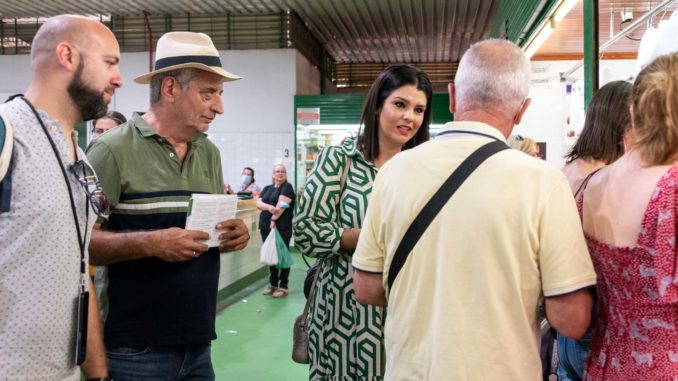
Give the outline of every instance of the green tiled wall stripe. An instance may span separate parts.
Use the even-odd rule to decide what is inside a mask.
[[[504,22],[508,20],[508,39],[518,44],[519,46],[524,47],[530,36],[534,33],[536,28],[545,18],[550,10],[557,4],[558,0],[505,0],[500,3],[490,37],[496,38],[500,36]]]

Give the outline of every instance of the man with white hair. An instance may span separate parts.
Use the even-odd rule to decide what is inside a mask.
[[[487,40],[472,46],[461,59],[454,83],[449,85],[450,109],[456,120],[445,125],[434,140],[399,154],[382,168],[375,182],[365,222],[353,260],[355,292],[358,302],[389,306],[385,326],[386,380],[541,380],[537,302],[544,295],[546,313],[551,324],[563,334],[575,338],[580,337],[589,325],[592,300],[587,288],[595,284],[596,277],[587,250],[576,209],[567,181],[561,172],[542,161],[506,147],[506,138],[520,121],[530,102],[528,95],[530,66],[522,51],[506,40]],[[424,207],[445,181],[457,169],[467,172],[465,179],[449,199],[434,197],[442,201],[432,208]],[[480,163],[473,171],[471,161]]]
[[[93,230],[90,248],[92,264],[108,265],[109,283],[107,292],[109,307],[104,332],[111,376],[118,381],[155,380],[215,380],[209,344],[216,338],[215,321],[220,254],[245,248],[249,239],[248,228],[241,219],[230,219],[217,223],[219,247],[209,247],[204,241],[210,238],[207,232],[185,229],[189,198],[194,193],[222,194],[224,189],[219,149],[207,138],[206,133],[215,117],[224,112],[221,96],[225,82],[241,78],[223,69],[218,52],[207,34],[188,32],[169,32],[158,39],[154,70],[135,79],[137,83],[150,84],[150,107],[143,117],[135,113],[130,121],[94,140],[86,152],[96,170],[113,209],[109,218]]]

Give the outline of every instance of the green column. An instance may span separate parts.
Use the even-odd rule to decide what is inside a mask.
[[[164,18],[165,26],[165,32],[171,32],[173,28],[172,25],[172,17],[170,14],[166,14]]]
[[[598,21],[599,17],[599,0],[583,0],[584,12],[584,96],[585,108],[590,100],[599,87],[599,35],[598,30],[599,25]]]

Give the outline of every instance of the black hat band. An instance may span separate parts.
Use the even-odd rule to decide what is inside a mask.
[[[168,57],[159,59],[155,61],[155,71],[168,67],[183,64],[197,63],[206,65],[207,66],[211,66],[222,67],[222,65],[219,57],[211,56],[178,56],[174,57]]]

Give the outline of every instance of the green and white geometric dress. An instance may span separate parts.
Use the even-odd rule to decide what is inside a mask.
[[[352,252],[338,249],[343,228],[360,228],[364,218],[368,200],[377,171],[372,162],[368,163],[357,149],[355,139],[347,139],[343,145],[328,147],[321,152],[307,179],[294,222],[295,244],[303,254],[321,259],[321,266],[309,313],[310,380],[382,380],[384,371],[383,326],[384,308],[356,303],[353,285],[353,270],[350,265]],[[350,166],[344,188],[340,193],[340,180],[345,167],[347,155],[351,157]],[[340,205],[341,213],[336,210]]]

